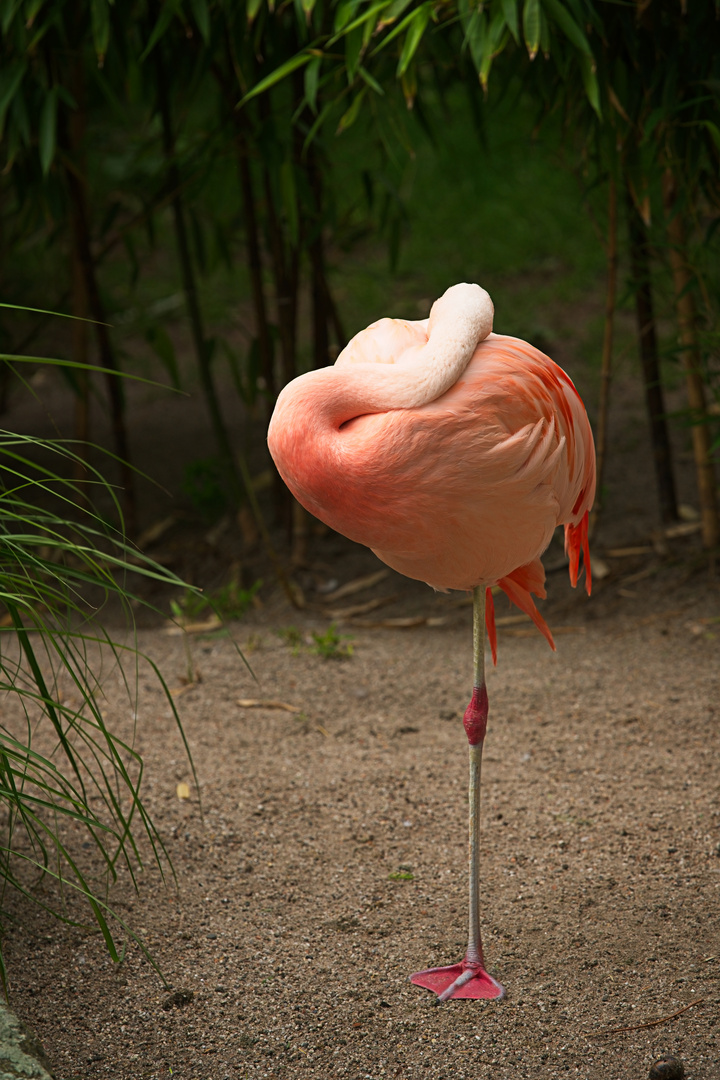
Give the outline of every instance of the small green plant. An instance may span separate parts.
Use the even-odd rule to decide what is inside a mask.
[[[348,640],[349,635],[342,635],[338,633],[336,624],[332,623],[324,633],[312,631],[309,639],[299,628],[293,625],[275,630],[276,634],[292,649],[293,655],[298,655],[305,644],[310,652],[327,659],[347,659],[353,654],[353,647]]]
[[[262,633],[253,633],[249,634],[245,643],[243,651],[246,653],[262,650],[265,646],[265,639]]]
[[[414,875],[410,867],[406,866],[400,866],[398,870],[389,873],[388,878],[392,881],[414,881]]]
[[[353,654],[353,647],[348,640],[349,635],[342,635],[337,632],[337,626],[333,622],[324,634],[312,632],[313,645],[312,651],[325,659],[347,659]]]
[[[303,635],[299,628],[293,625],[284,628],[280,628],[275,631],[277,635],[292,649],[293,655],[298,655],[303,642]]]
[[[247,589],[243,588],[237,581],[232,581],[214,592],[202,593],[188,587],[180,600],[171,600],[170,605],[173,616],[181,623],[192,622],[212,612],[222,621],[240,619],[248,610],[263,583],[260,579]]]

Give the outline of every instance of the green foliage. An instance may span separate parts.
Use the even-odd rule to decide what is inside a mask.
[[[304,640],[302,632],[298,627],[292,626],[280,628],[276,631],[277,635],[292,649],[293,655],[297,655]]]
[[[331,659],[335,660],[346,659],[352,656],[353,648],[349,641],[350,635],[342,635],[338,633],[336,624],[332,623],[324,633],[313,631],[311,636],[313,641],[312,651],[327,660]]]
[[[186,467],[182,487],[183,492],[189,499],[194,509],[204,518],[209,521],[215,521],[226,511],[228,504],[227,490],[222,462],[217,457],[196,460]]]
[[[141,798],[143,761],[129,739],[116,733],[105,714],[99,672],[109,660],[124,681],[132,705],[134,678],[125,671],[147,665],[158,681],[186,742],[174,704],[158,667],[131,644],[118,644],[100,625],[103,602],[119,598],[131,620],[133,596],[124,580],[129,573],[169,584],[179,580],[128,545],[121,533],[107,527],[87,501],[89,487],[99,487],[114,496],[98,471],[87,466],[89,483],[81,487],[63,478],[66,471],[81,462],[72,446],[0,431],[0,600],[6,613],[0,622],[0,689],[6,697],[0,734],[0,802],[4,808],[3,837],[0,847],[0,877],[6,886],[70,922],[72,916],[39,893],[37,872],[80,896],[87,904],[114,961],[122,958],[115,939],[118,932],[135,936],[112,909],[106,891],[122,867],[134,882],[143,864],[142,837],[164,875],[169,862],[163,842]],[[101,874],[89,872],[77,853],[83,833],[103,867]],[[5,984],[5,970],[0,954],[0,978]]]
[[[387,875],[389,880],[397,882],[407,882],[414,881],[414,875],[411,869],[405,866],[402,866],[396,871],[391,872]]]
[[[247,613],[263,584],[262,580],[258,580],[249,588],[243,588],[237,581],[232,581],[214,591],[207,593],[188,588],[179,601],[171,601],[171,608],[173,615],[181,624],[194,621],[212,612],[223,622],[240,619]]]
[[[337,627],[333,622],[325,632],[312,631],[308,638],[297,626],[290,626],[278,629],[276,633],[292,649],[293,655],[298,655],[303,648],[307,647],[308,651],[327,660],[332,659],[337,660],[352,657],[353,648],[349,641],[350,635],[338,634]]]

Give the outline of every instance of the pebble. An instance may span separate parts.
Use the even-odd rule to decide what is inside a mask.
[[[649,1073],[649,1080],[682,1080],[685,1076],[684,1066],[681,1060],[675,1056],[667,1055],[657,1060],[651,1067]]]
[[[167,1011],[175,1007],[183,1007],[189,1004],[194,999],[194,991],[187,989],[179,989],[171,994],[162,1001],[162,1008]]]

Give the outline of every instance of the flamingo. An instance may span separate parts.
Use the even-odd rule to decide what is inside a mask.
[[[461,962],[411,974],[410,982],[435,991],[438,1001],[461,998],[501,999],[505,989],[485,969],[480,927],[479,775],[489,707],[485,678],[485,627],[495,664],[497,652],[492,586],[498,586],[530,617],[554,650],[553,638],[532,597],[546,597],[541,556],[558,525],[564,525],[571,583],[576,586],[582,550],[587,594],[592,590],[588,543],[588,516],[595,492],[595,458],[592,434],[584,405],[570,378],[559,366],[524,340],[492,333],[494,310],[488,293],[476,284],[461,283],[450,288],[433,304],[428,320],[381,319],[355,335],[331,367],[307,372],[292,381],[280,392],[268,430],[269,450],[287,486],[304,507],[335,530],[368,547],[388,566],[437,590],[472,590],[474,674],[472,696],[463,718],[469,749],[469,944]]]

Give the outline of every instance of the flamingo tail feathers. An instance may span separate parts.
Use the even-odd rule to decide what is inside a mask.
[[[486,592],[485,621],[488,637],[491,649],[493,665],[496,666],[497,662],[497,635],[495,622],[494,601],[491,588],[487,586]]]
[[[548,642],[554,652],[556,648],[551,631],[537,609],[532,594],[542,599],[546,597],[544,568],[539,558],[516,569],[497,583],[515,605],[529,616]],[[580,566],[580,556],[582,552],[586,583],[586,591],[589,596],[592,588],[592,579],[588,537],[589,514],[587,510],[577,526],[570,524],[565,525],[565,549],[569,559],[569,573],[572,586],[576,587]],[[487,587],[485,621],[494,665],[497,661],[497,638],[493,598],[491,589]]]
[[[582,550],[586,582],[586,592],[590,596],[592,587],[592,580],[588,538],[588,528],[589,514],[587,510],[577,526],[570,524],[565,524],[565,550],[569,560],[569,574],[572,587],[576,586],[579,572],[580,554]]]
[[[498,584],[513,603],[522,611],[529,616],[548,642],[554,652],[556,647],[549,627],[538,611],[531,594],[544,599],[546,594],[544,586],[545,574],[540,558],[518,568],[499,580]]]

